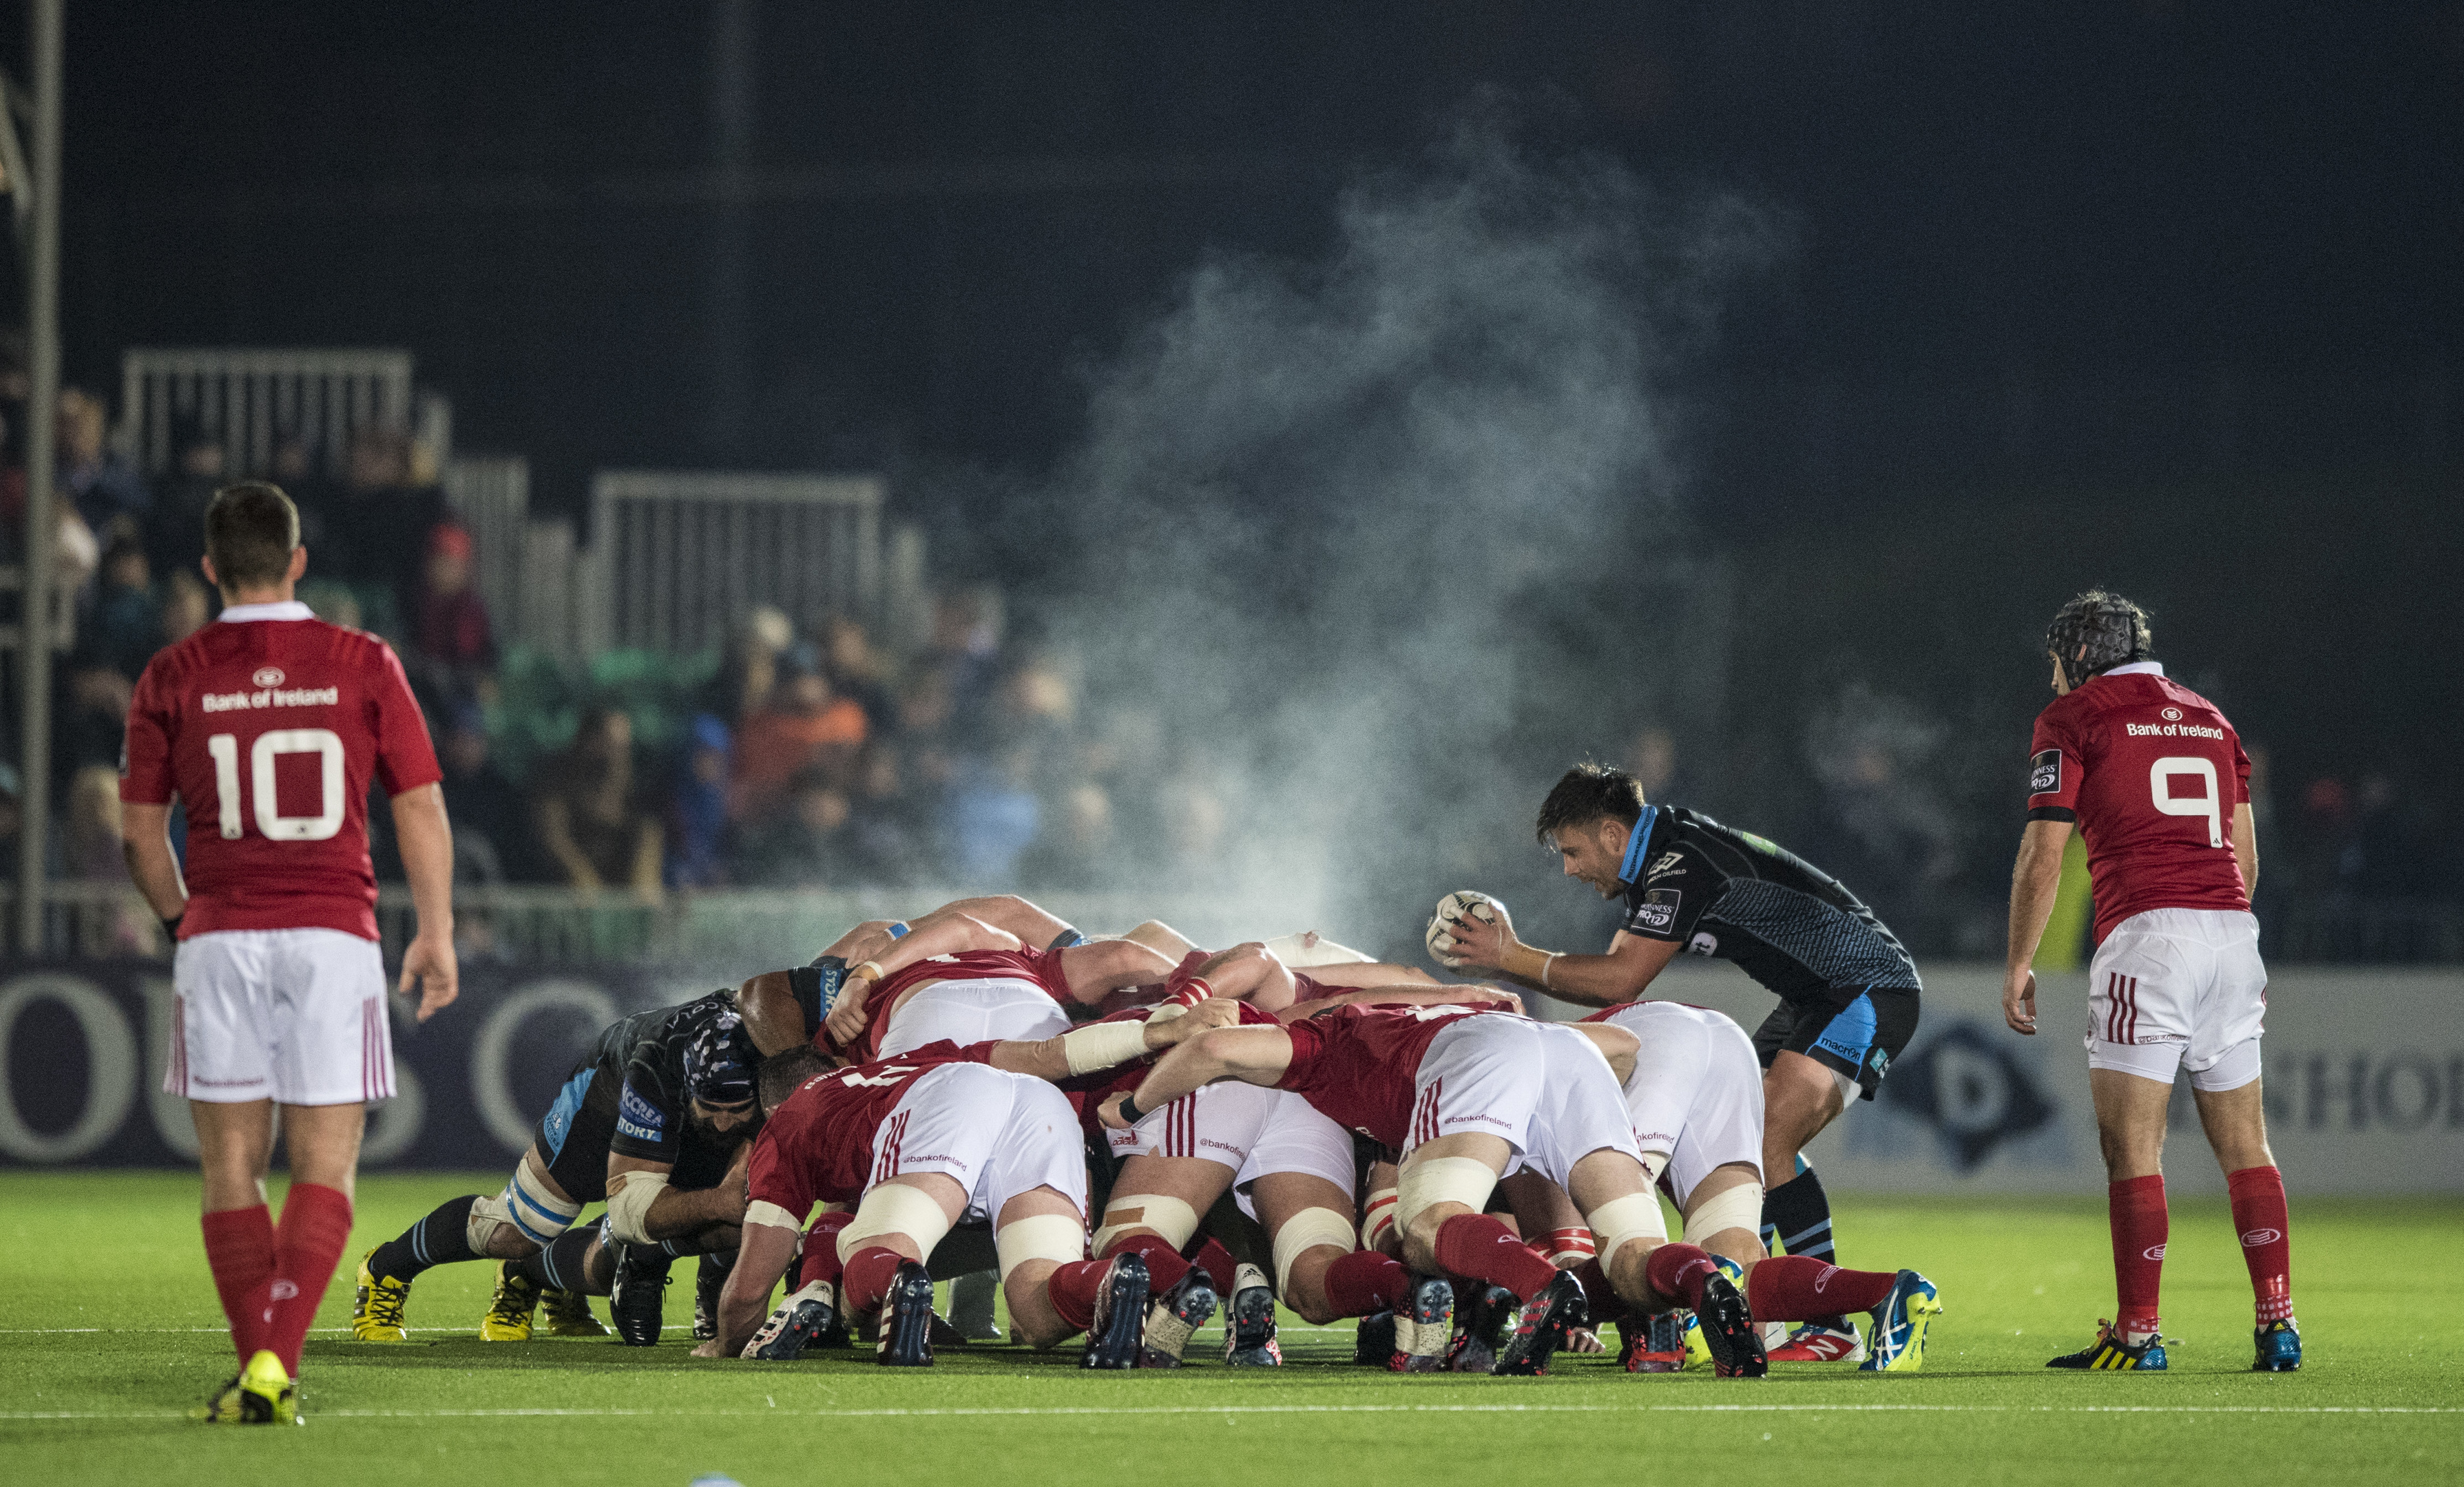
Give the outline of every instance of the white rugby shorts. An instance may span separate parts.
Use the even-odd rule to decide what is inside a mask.
[[[1587,1038],[1568,1027],[1514,1017],[1486,1014],[1455,1023],[1439,1032],[1420,1062],[1404,1153],[1441,1136],[1476,1133],[1505,1138],[1526,1165],[1563,1186],[1576,1161],[1603,1148],[1639,1157],[1621,1093],[1607,1061]]]
[[[963,1047],[988,1040],[1042,1040],[1067,1032],[1070,1025],[1066,1012],[1045,989],[1031,980],[1012,978],[942,981],[925,986],[893,1010],[884,1032],[877,1059],[891,1059],[943,1039]]]
[[[1065,1095],[1051,1082],[977,1063],[948,1063],[928,1071],[912,1084],[875,1133],[869,1188],[894,1176],[937,1170],[956,1179],[970,1194],[964,1218],[997,1220],[1008,1199],[1040,1187],[1050,1187],[1071,1201],[1083,1216],[1087,1203],[1087,1167],[1080,1125]]]
[[[1146,1155],[1199,1158],[1233,1169],[1236,1201],[1255,1218],[1247,1188],[1262,1176],[1289,1171],[1320,1177],[1349,1193],[1355,1184],[1352,1135],[1293,1092],[1228,1081],[1210,1084],[1147,1114],[1130,1130],[1107,1129],[1111,1151],[1118,1159]]]
[[[385,976],[379,943],[328,928],[204,932],[182,940],[174,951],[173,984],[176,997],[164,1091],[207,1104],[268,1100],[297,1105],[343,1104],[387,1099],[395,1092]]]
[[[1604,1020],[1635,1034],[1641,1043],[1623,1093],[1639,1149],[1666,1153],[1668,1181],[1682,1210],[1696,1185],[1723,1165],[1745,1164],[1760,1174],[1765,1121],[1762,1071],[1751,1039],[1739,1024],[1720,1013],[1666,1001],[1644,1001],[1622,1008]]]
[[[2238,1088],[2259,1078],[2267,978],[2255,916],[2240,910],[2161,908],[2140,912],[2119,923],[2097,950],[2091,964],[2091,1027],[2084,1040],[2092,1069],[2112,1069],[2167,1084],[2184,1069],[2196,1089],[2213,1092]]]

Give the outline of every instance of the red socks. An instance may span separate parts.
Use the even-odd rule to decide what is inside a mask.
[[[297,1378],[301,1349],[319,1305],[348,1242],[352,1220],[352,1200],[338,1189],[294,1181],[288,1192],[279,1224],[274,1232],[274,1264],[270,1280],[252,1293],[252,1301],[262,1308],[263,1333],[255,1345],[274,1349],[288,1373]]]
[[[1408,1294],[1409,1277],[1403,1266],[1395,1259],[1374,1251],[1353,1251],[1331,1263],[1324,1277],[1324,1290],[1328,1302],[1336,1317],[1361,1317],[1400,1306]]]
[[[1801,1321],[1871,1310],[1888,1297],[1897,1278],[1895,1273],[1848,1270],[1810,1257],[1777,1257],[1757,1261],[1747,1273],[1748,1302],[1756,1321]]]
[[[1209,1236],[1191,1262],[1207,1273],[1210,1282],[1220,1297],[1228,1301],[1238,1289],[1238,1264],[1234,1257],[1216,1239]]]
[[[837,1236],[854,1217],[853,1214],[828,1214],[816,1218],[805,1232],[795,1285],[791,1289],[800,1290],[818,1281],[828,1281],[835,1285],[842,1282],[844,1268],[837,1252]]]
[[[2168,1219],[2162,1175],[2148,1175],[2109,1184],[2109,1214],[2117,1284],[2117,1314],[2114,1324],[2133,1346],[2158,1332],[2162,1264],[2168,1233]]]
[[[1434,1253],[1440,1266],[1453,1274],[1505,1287],[1526,1301],[1554,1279],[1555,1268],[1526,1246],[1523,1241],[1496,1218],[1485,1214],[1464,1214],[1446,1220],[1439,1229]]]
[[[1149,1275],[1151,1295],[1160,1295],[1177,1287],[1194,1267],[1164,1237],[1151,1232],[1124,1235],[1112,1240],[1099,1259],[1126,1253],[1138,1255],[1145,1262]],[[1218,1293],[1228,1297],[1228,1290]]]
[[[2279,1170],[2273,1166],[2241,1170],[2228,1174],[2232,1213],[2253,1287],[2257,1323],[2262,1326],[2294,1316],[2289,1291],[2289,1214]]]
[[[1053,1271],[1046,1283],[1047,1297],[1058,1315],[1074,1328],[1085,1329],[1093,1320],[1098,1292],[1111,1263],[1109,1258],[1062,1263]]]
[[[1654,1250],[1646,1260],[1645,1282],[1654,1294],[1669,1301],[1697,1309],[1701,1308],[1704,1288],[1709,1278],[1718,1274],[1718,1268],[1705,1250],[1685,1243],[1664,1243]]]
[[[268,1207],[260,1204],[243,1209],[205,1213],[202,1216],[204,1241],[211,1274],[230,1325],[235,1349],[242,1366],[258,1350],[267,1346],[263,1295],[276,1269],[276,1237]]]
[[[843,1288],[843,1312],[848,1315],[869,1315],[878,1310],[898,1267],[905,1262],[905,1257],[884,1246],[870,1245],[858,1250],[846,1260]]]

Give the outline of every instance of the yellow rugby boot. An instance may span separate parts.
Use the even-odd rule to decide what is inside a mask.
[[[540,1299],[541,1288],[520,1273],[517,1261],[501,1260],[492,1303],[479,1327],[481,1340],[493,1342],[517,1342],[529,1340],[533,1331],[532,1318]]]
[[[548,1289],[541,1292],[540,1298],[549,1335],[561,1337],[605,1337],[609,1331],[592,1313],[587,1295],[579,1291]]]
[[[392,1277],[376,1278],[368,1267],[375,1251],[374,1247],[363,1258],[357,1273],[357,1287],[350,1328],[356,1341],[374,1343],[407,1343],[404,1314],[409,1284]]]

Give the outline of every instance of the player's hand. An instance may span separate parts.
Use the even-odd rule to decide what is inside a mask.
[[[1458,988],[1463,1001],[1469,1005],[1493,1006],[1520,1014],[1525,1011],[1523,1000],[1518,994],[1505,987],[1485,983],[1471,983]]]
[[[2002,1002],[2006,1022],[2013,1031],[2023,1035],[2033,1036],[2036,1033],[2035,980],[2032,968],[2021,968],[2006,974]]]
[[[399,995],[410,996],[415,982],[421,990],[416,1018],[422,1024],[458,997],[458,960],[450,933],[421,929],[406,951],[398,988]]]
[[[1233,998],[1218,996],[1187,1008],[1172,1007],[1170,1017],[1160,1008],[1145,1024],[1145,1042],[1149,1050],[1159,1052],[1177,1045],[1211,1029],[1234,1025],[1239,1021],[1239,1003]]]
[[[1572,1353],[1584,1354],[1600,1353],[1605,1351],[1605,1345],[1595,1329],[1588,1327],[1569,1328],[1566,1334],[1565,1350]]]
[[[852,1048],[865,1030],[868,1020],[868,999],[875,984],[871,975],[849,973],[824,1024],[834,1041],[840,1048]]]
[[[1457,968],[1498,968],[1503,964],[1507,949],[1518,942],[1504,906],[1492,901],[1485,906],[1495,915],[1494,920],[1485,919],[1477,913],[1467,912],[1447,920],[1447,933],[1455,941]]]
[[[719,1221],[740,1224],[749,1203],[749,1181],[746,1170],[732,1168],[714,1190],[714,1200],[718,1211]]]
[[[1099,1105],[1098,1114],[1099,1122],[1109,1129],[1125,1130],[1133,1128],[1132,1124],[1121,1118],[1120,1108],[1129,1097],[1128,1092],[1120,1092],[1108,1097]]]

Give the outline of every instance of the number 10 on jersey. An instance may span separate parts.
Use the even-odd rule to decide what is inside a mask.
[[[254,822],[261,836],[274,841],[321,841],[336,837],[341,828],[347,801],[343,746],[338,734],[328,729],[274,730],[257,735],[250,750],[250,771]],[[221,838],[234,841],[243,835],[238,740],[233,733],[209,734],[206,744],[214,765]],[[319,792],[318,813],[308,816],[280,815],[276,795],[275,758],[288,754],[316,754],[319,761]]]

